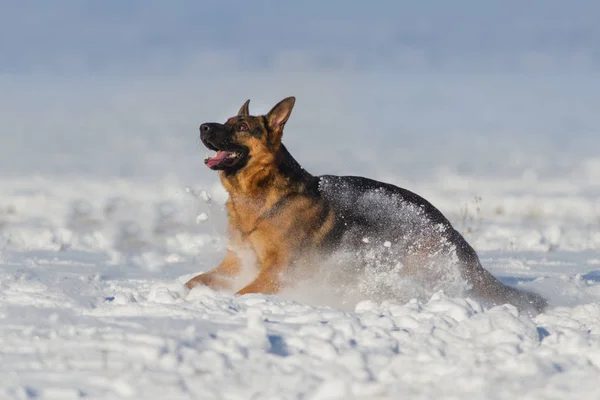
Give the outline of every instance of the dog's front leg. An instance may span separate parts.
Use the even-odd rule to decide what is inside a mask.
[[[274,247],[264,253],[260,260],[261,267],[258,276],[249,284],[236,293],[240,295],[252,293],[275,294],[282,288],[281,279],[281,273],[282,273],[287,261],[287,251],[279,247]]]
[[[241,267],[241,261],[238,255],[231,250],[227,250],[227,253],[224,259],[219,266],[207,272],[197,276],[188,281],[188,282],[184,285],[190,289],[198,285],[204,285],[214,289],[226,289],[230,287],[230,281],[239,274]]]

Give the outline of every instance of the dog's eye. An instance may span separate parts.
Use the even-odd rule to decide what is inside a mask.
[[[249,129],[247,124],[243,123],[239,125],[239,130],[242,131],[248,131],[248,129]]]

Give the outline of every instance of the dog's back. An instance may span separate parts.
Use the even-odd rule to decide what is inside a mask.
[[[534,309],[540,312],[546,305],[546,301],[536,294],[517,290],[504,285],[483,268],[475,251],[439,210],[426,200],[411,191],[388,184],[361,177],[324,175],[319,177],[318,192],[321,197],[334,211],[336,219],[325,244],[328,251],[351,252],[357,256],[356,263],[364,265],[375,262],[379,268],[390,267],[399,263],[407,276],[434,285],[448,279],[448,261],[454,262],[453,268],[462,278],[470,289],[470,294],[495,304],[511,303],[522,309]]]

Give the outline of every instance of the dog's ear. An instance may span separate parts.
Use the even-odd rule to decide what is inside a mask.
[[[281,132],[290,115],[295,103],[295,97],[291,96],[286,98],[282,100],[272,108],[266,116],[268,121],[269,126],[271,130],[277,132],[277,131]]]
[[[250,99],[248,99],[241,107],[239,110],[237,115],[240,116],[248,116],[249,114],[249,107]]]

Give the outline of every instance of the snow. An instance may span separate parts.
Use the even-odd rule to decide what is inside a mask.
[[[409,188],[423,195],[444,212],[478,250],[484,266],[507,283],[540,292],[550,299],[551,308],[533,318],[508,305],[487,309],[469,298],[453,298],[441,291],[408,301],[356,293],[340,302],[331,283],[288,291],[279,296],[252,295],[238,296],[201,287],[188,292],[182,285],[187,279],[218,264],[225,250],[224,193],[216,180],[195,187],[164,179],[152,182],[132,179],[56,177],[3,178],[0,189],[0,398],[29,399],[113,398],[334,399],[450,398],[513,399],[597,398],[596,380],[600,370],[600,225],[595,174],[583,175],[577,180],[534,181],[523,179],[496,179],[493,186],[483,179],[452,174],[447,171]]]
[[[438,2],[408,5],[403,2],[287,2],[285,6],[209,5],[205,2],[75,2],[3,2],[0,9],[0,121],[0,399],[584,399],[597,399],[600,364],[600,92],[597,3],[588,0],[573,6],[567,2]],[[291,94],[298,99],[283,140],[289,150],[312,174],[363,175],[411,189],[438,207],[477,250],[484,266],[505,283],[544,294],[551,307],[534,317],[506,305],[490,309],[449,291],[415,292],[410,282],[398,282],[396,273],[364,274],[355,286],[324,262],[320,277],[276,296],[237,296],[200,287],[188,292],[182,282],[219,264],[226,247],[225,194],[214,173],[202,164],[206,150],[197,146],[199,123],[226,120],[250,97],[252,113],[266,113],[275,102]],[[391,238],[364,238],[388,248],[394,244]]]

